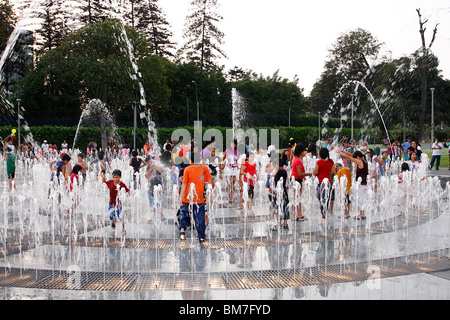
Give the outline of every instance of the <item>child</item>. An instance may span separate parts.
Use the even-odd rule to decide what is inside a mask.
[[[321,224],[325,223],[326,215],[325,206],[329,211],[331,216],[332,214],[334,199],[334,191],[332,187],[332,182],[331,175],[336,173],[335,165],[333,161],[329,155],[329,151],[326,147],[319,150],[319,156],[320,160],[316,164],[313,174],[318,177],[319,181],[317,188],[317,196],[319,200],[322,217]],[[327,190],[323,180],[327,179],[329,184]]]
[[[62,153],[68,152],[68,144],[65,139],[64,141],[63,139],[63,143],[61,145],[61,152],[64,152]]]
[[[120,189],[124,189],[129,194],[131,193],[127,186],[122,182],[120,180],[122,175],[120,170],[114,170],[112,174],[112,180],[106,181],[104,172],[101,172],[102,182],[106,184],[109,189],[110,193],[109,208],[109,216],[112,223],[112,229],[115,230],[115,225],[117,217],[121,220],[123,229],[121,234],[126,235],[125,225],[125,221],[122,212],[122,205],[118,197],[118,193]]]
[[[129,162],[129,164],[132,168],[133,166],[133,177],[134,189],[136,189],[138,185],[137,181],[137,177],[139,174],[140,169],[145,166],[145,165],[142,160],[143,159],[138,158],[138,152],[135,150],[133,150],[132,153],[132,157]]]
[[[189,207],[192,202],[192,208],[195,225],[200,243],[204,242],[206,237],[205,234],[206,225],[205,218],[205,199],[204,195],[205,189],[205,183],[212,183],[212,178],[207,167],[200,164],[201,160],[201,156],[199,152],[191,152],[191,165],[184,170],[183,181],[180,193],[180,198],[181,214],[179,230],[180,230],[180,240],[186,240],[185,232],[188,220],[189,220]],[[195,191],[190,200],[190,190],[193,183],[195,186]]]
[[[410,160],[406,162],[409,164],[410,171],[415,172],[419,164],[417,160],[417,153],[413,151],[412,151],[410,155]]]
[[[249,184],[248,185],[248,202],[247,200],[248,207],[248,211],[250,214],[254,214],[253,210],[252,209],[252,204],[254,196],[254,193],[255,181],[257,181],[257,178],[255,158],[253,153],[250,153],[248,157],[248,161],[245,162],[241,167],[241,175],[243,175],[244,182]]]
[[[348,168],[339,163],[336,163],[336,169],[337,173],[336,176],[339,180],[343,177],[345,176],[347,180],[347,185],[345,194],[344,207],[344,216],[345,220],[350,218],[350,213],[349,215],[351,202],[350,199],[350,192],[352,185],[351,174],[351,170]]]
[[[78,183],[79,179],[78,174],[81,172],[82,168],[81,166],[77,164],[77,165],[74,166],[70,175],[69,182],[69,191],[73,191],[73,186],[75,179]]]
[[[275,190],[268,190],[272,195],[272,213],[268,221],[272,220],[272,219],[276,212],[280,210],[280,206],[277,202],[277,191],[279,184],[281,180],[283,181],[282,188],[283,193],[280,201],[282,216],[279,212],[278,214],[280,218],[280,227],[283,227],[283,229],[288,230],[288,226],[287,222],[289,218],[289,212],[288,207],[289,203],[289,199],[287,190],[288,176],[285,168],[288,164],[288,159],[286,155],[279,155],[278,169],[275,175]],[[276,227],[271,231],[277,231]]]
[[[381,162],[382,164],[379,168],[380,173],[379,176],[386,176],[387,174],[386,166],[388,162],[388,159],[389,155],[387,151],[384,151],[382,154]],[[392,161],[391,159],[390,161]]]
[[[360,212],[359,216],[355,217],[356,220],[366,220],[364,208],[364,201],[366,196],[367,188],[367,177],[369,174],[368,164],[366,159],[364,155],[361,151],[356,151],[352,154],[342,150],[337,149],[336,152],[348,160],[349,160],[356,164],[356,181],[358,181],[361,177],[361,181],[359,189],[358,204]]]
[[[81,167],[80,172],[82,175],[83,179],[83,183],[85,182],[87,174],[87,165],[85,161],[84,160],[84,155],[83,153],[79,153],[77,156],[77,161],[75,165],[79,165]]]
[[[230,148],[226,149],[222,160],[224,163],[226,159],[226,168],[224,164],[221,168],[221,177],[224,170],[225,176],[227,180],[227,184],[228,202],[231,205],[233,201],[235,186],[236,180],[239,174],[238,156],[237,145],[237,141],[235,138],[230,144]]]
[[[105,175],[107,166],[106,163],[106,159],[103,151],[99,151],[97,155],[97,159],[94,160],[90,163],[93,164],[95,163],[97,167],[97,175],[104,173]]]
[[[8,180],[9,184],[9,191],[12,192],[13,182],[15,178],[15,155],[12,151],[10,147],[7,147],[4,152],[4,160],[6,161],[7,173]],[[14,189],[16,189],[16,187],[14,184]]]
[[[404,182],[406,172],[409,172],[410,170],[409,164],[405,162],[403,162],[401,168],[401,172],[398,176],[398,183],[401,184],[401,189],[404,193],[404,195],[402,197],[402,206],[401,204],[402,211],[404,207],[405,208],[407,201],[411,200],[409,199],[408,199],[407,195],[409,190]],[[411,196],[413,195],[409,194],[409,198],[413,197]]]
[[[69,175],[69,171],[70,173],[72,171],[70,161],[71,161],[71,157],[70,156],[66,154],[62,154],[60,160],[58,161],[53,161],[49,163],[49,166],[52,171],[51,180],[52,182],[55,175],[59,184],[59,177],[62,172],[65,181]]]
[[[291,175],[296,179],[294,180],[300,184],[300,189],[299,191],[301,195],[302,185],[304,178],[308,176],[311,177],[313,173],[306,173],[302,160],[306,155],[306,147],[302,144],[298,144],[294,150],[294,156],[292,162],[292,171]],[[299,201],[297,208],[297,216],[296,221],[307,221],[308,219],[302,215],[301,203]],[[296,195],[293,196],[296,197]]]
[[[68,182],[69,182],[67,187],[68,187],[69,194],[71,198],[73,203],[71,209],[68,209],[66,215],[69,215],[71,210],[73,213],[79,201],[79,197],[75,194],[72,193],[75,180],[76,180],[78,184],[79,179],[78,174],[81,172],[82,168],[80,165],[75,165],[73,168]]]
[[[148,185],[148,195],[150,207],[152,212],[156,212],[156,208],[159,207],[160,209],[160,215],[163,219],[163,211],[161,203],[155,203],[154,198],[154,190],[155,186],[162,185],[162,177],[161,172],[162,174],[163,169],[155,164],[153,160],[149,159],[150,157],[149,155],[145,162],[148,168],[145,176],[148,180],[149,184]]]
[[[218,177],[218,171],[219,165],[221,161],[220,157],[216,155],[216,148],[213,146],[210,151],[210,155],[206,160],[206,164],[208,165],[210,172],[210,173],[213,178],[213,180],[217,181]]]
[[[369,168],[370,176],[374,181],[374,190],[375,194],[377,192],[378,178],[378,168],[380,169],[379,171],[382,172],[382,170],[386,171],[385,165],[378,157],[375,153],[373,149],[369,149],[367,155],[369,157],[370,161]]]

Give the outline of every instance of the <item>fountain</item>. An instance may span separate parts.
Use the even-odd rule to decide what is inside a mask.
[[[246,124],[247,118],[247,106],[244,97],[240,94],[236,88],[232,88],[232,119],[233,133],[233,137],[238,138],[239,130],[243,128]]]
[[[144,173],[140,172],[141,184],[130,194],[120,193],[127,226],[126,237],[112,230],[107,215],[108,193],[91,166],[84,181],[75,184],[72,192],[68,192],[63,177],[51,183],[47,162],[31,159],[17,163],[16,192],[8,193],[6,184],[0,190],[2,201],[0,220],[1,239],[0,280],[4,299],[13,291],[25,297],[31,293],[26,288],[40,288],[50,290],[52,298],[90,296],[98,290],[124,294],[131,298],[137,298],[143,293],[164,299],[177,292],[185,292],[186,297],[204,296],[214,299],[220,297],[234,298],[257,291],[262,299],[281,295],[285,298],[295,298],[289,290],[308,287],[323,283],[333,287],[361,280],[373,285],[373,273],[366,270],[380,270],[379,280],[388,279],[393,275],[412,274],[420,272],[419,266],[427,265],[427,270],[439,271],[448,268],[450,215],[449,206],[450,184],[443,190],[438,180],[426,176],[427,157],[415,173],[406,175],[400,184],[397,177],[398,167],[394,165],[390,167],[391,176],[381,177],[379,192],[370,194],[366,204],[369,213],[367,222],[337,219],[342,213],[346,182],[335,180],[332,186],[336,192],[333,216],[328,217],[326,225],[320,225],[319,202],[316,197],[316,180],[309,177],[304,181],[300,198],[291,195],[299,187],[288,182],[292,204],[302,203],[303,212],[309,220],[301,223],[288,220],[289,230],[278,229],[275,233],[268,228],[270,206],[265,185],[266,175],[261,175],[255,186],[254,215],[224,206],[228,197],[222,193],[225,179],[218,177],[214,186],[208,185],[206,195],[214,200],[207,203],[209,222],[206,243],[200,244],[195,240],[196,232],[190,228],[186,242],[179,242],[175,225],[178,195],[178,186],[171,178],[163,180],[163,185],[155,189],[155,200],[163,209],[163,216],[151,212],[147,198],[148,188]],[[107,176],[113,168],[122,170],[122,180],[127,186],[132,186],[133,176],[127,160],[119,157],[112,161]],[[358,203],[358,182],[353,180],[352,203]],[[0,161],[0,177],[5,175],[4,161]],[[350,212],[353,217],[359,213],[355,204]],[[281,199],[282,190],[276,187],[277,199]],[[268,157],[264,154],[262,163],[268,163]],[[304,298],[314,298],[315,294],[311,292]],[[162,175],[171,176],[170,169]],[[251,201],[245,195],[243,201]],[[236,192],[236,202],[240,195]]]
[[[92,99],[83,109],[76,131],[75,135],[72,149],[75,149],[76,144],[79,133],[80,127],[82,126],[83,122],[87,120],[88,118],[96,123],[103,123],[106,129],[106,126],[110,127],[111,132],[110,133],[110,137],[113,137],[115,132],[115,127],[114,122],[110,113],[108,109],[104,103],[98,99]]]
[[[342,219],[347,181],[335,179],[327,187],[335,189],[334,211],[329,210],[325,225],[321,223],[320,204],[316,194],[317,177],[306,177],[301,187],[289,178],[287,182],[291,207],[301,204],[303,213],[309,220],[302,222],[292,220],[296,215],[291,210],[287,229],[275,227],[269,220],[272,210],[268,195],[266,166],[270,161],[268,154],[259,155],[253,207],[254,215],[248,213],[247,204],[251,200],[246,192],[248,185],[243,183],[244,210],[228,205],[227,179],[219,174],[206,189],[208,220],[205,243],[198,243],[193,225],[188,229],[186,242],[178,240],[177,211],[179,207],[179,168],[165,168],[158,158],[157,132],[149,110],[140,115],[148,121],[149,139],[153,146],[154,164],[163,167],[162,184],[153,188],[154,206],[150,207],[148,197],[150,184],[144,167],[135,176],[127,158],[120,155],[108,161],[106,180],[111,179],[113,170],[119,169],[122,173],[121,181],[132,189],[131,194],[119,190],[119,198],[123,206],[127,235],[112,229],[108,214],[109,191],[91,164],[85,178],[81,177],[70,186],[64,176],[50,180],[49,159],[22,157],[16,163],[15,191],[8,192],[5,160],[0,156],[0,299],[24,298],[77,299],[223,299],[240,300],[257,297],[261,299],[349,299],[367,297],[371,299],[404,298],[410,293],[422,298],[449,299],[449,285],[447,280],[438,280],[433,274],[449,269],[450,261],[450,182],[443,189],[438,180],[427,175],[429,160],[425,154],[414,171],[401,173],[401,161],[393,161],[387,168],[388,175],[380,177],[378,192],[370,189],[364,202],[368,220]],[[233,135],[244,125],[246,108],[243,97],[233,88]],[[122,32],[132,67],[130,78],[139,83],[141,105],[146,106],[145,95],[126,32]],[[105,110],[105,105],[100,100],[91,100],[83,110],[74,141],[74,149],[83,121],[96,110]],[[352,178],[350,216],[359,215],[358,207],[360,182]],[[415,292],[408,290],[402,295],[387,290],[399,283],[414,281]],[[277,206],[283,208],[283,189],[280,183],[275,187],[273,178],[268,181],[273,192],[277,194]],[[240,196],[237,183],[232,204],[240,204]],[[317,159],[308,159],[308,168],[313,168]],[[192,206],[195,188],[190,187]],[[430,290],[420,290],[424,284]],[[134,179],[140,182],[134,188]]]

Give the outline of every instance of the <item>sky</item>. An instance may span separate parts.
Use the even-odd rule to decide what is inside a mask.
[[[433,28],[439,22],[437,37],[431,51],[439,58],[442,74],[446,79],[450,79],[450,2],[446,0],[382,0],[374,1],[340,0],[305,1],[299,0],[219,0],[220,7],[216,10],[225,18],[218,25],[220,30],[225,33],[223,48],[228,57],[219,61],[227,70],[235,66],[267,76],[271,76],[278,70],[281,77],[293,80],[296,74],[299,79],[299,87],[304,88],[304,95],[309,95],[314,84],[319,78],[328,55],[328,51],[340,35],[359,28],[366,29],[383,44],[382,53],[390,52],[392,59],[411,54],[421,46],[418,17],[416,9],[420,8],[423,18],[429,20],[426,31],[427,43],[431,40]],[[175,41],[179,44],[184,43],[182,36],[186,17],[189,12],[191,0],[159,0],[159,4],[171,25]]]

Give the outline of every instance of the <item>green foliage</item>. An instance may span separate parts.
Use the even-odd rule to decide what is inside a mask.
[[[309,110],[308,102],[303,94],[303,90],[299,88],[297,77],[293,81],[280,77],[277,70],[271,77],[265,77],[248,72],[240,81],[233,83],[233,85],[245,99],[248,108],[247,112],[249,115],[246,120],[248,126],[259,126],[270,125],[279,126],[288,125],[289,115],[289,109],[291,109],[291,114],[292,124],[294,124],[297,115],[302,115]]]
[[[136,100],[139,96],[139,89],[137,81],[130,78],[130,74],[134,74],[128,53],[128,48],[122,33],[122,24],[116,20],[107,20],[106,22],[94,24],[84,28],[67,37],[60,46],[43,54],[36,65],[21,83],[22,98],[26,112],[25,117],[51,117],[78,118],[81,113],[81,106],[85,105],[91,99],[99,99],[106,104],[114,118],[128,106],[128,102]],[[170,94],[170,90],[167,85],[167,74],[172,64],[163,58],[149,55],[146,41],[142,36],[129,27],[125,27],[128,37],[134,48],[134,55],[138,61],[141,72],[143,85],[151,108],[161,107],[163,113],[167,110]]]
[[[221,47],[223,43],[224,33],[217,28],[217,23],[221,21],[224,18],[214,10],[218,7],[218,0],[191,0],[192,13],[186,19],[186,28],[184,36],[187,40],[182,50],[186,55],[189,61],[195,62],[200,66],[201,70],[208,69],[217,69],[216,59],[220,57],[227,57]]]
[[[14,29],[15,24],[17,19],[14,14],[12,6],[8,0],[0,2],[0,53],[2,53],[5,48],[10,35]]]

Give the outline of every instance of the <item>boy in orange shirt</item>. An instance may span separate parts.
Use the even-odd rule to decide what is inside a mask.
[[[205,231],[206,227],[205,218],[205,200],[204,196],[205,188],[205,183],[212,183],[212,176],[210,175],[208,167],[200,164],[201,156],[199,152],[191,152],[191,165],[184,170],[183,181],[180,193],[180,198],[181,214],[179,230],[180,230],[180,239],[185,241],[186,237],[185,232],[187,223],[189,219],[189,211],[192,210],[198,236],[200,243],[205,242]],[[190,187],[193,183],[195,186],[195,192],[190,196]],[[192,208],[189,207],[192,202]]]
[[[351,201],[350,200],[350,190],[352,186],[351,171],[349,168],[343,167],[340,163],[336,163],[336,169],[337,173],[336,176],[340,181],[341,177],[346,176],[347,181],[347,185],[344,203],[345,203],[344,216],[345,220],[346,219],[350,218],[350,213],[349,215]]]

